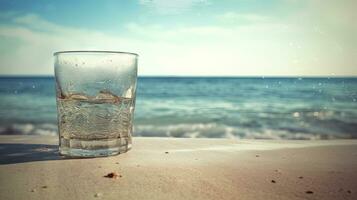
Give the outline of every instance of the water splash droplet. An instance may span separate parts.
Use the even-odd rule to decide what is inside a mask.
[[[300,115],[300,113],[298,112],[294,112],[293,114],[293,118],[294,117],[298,118]]]

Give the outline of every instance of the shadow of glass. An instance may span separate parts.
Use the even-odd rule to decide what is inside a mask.
[[[0,165],[20,163],[30,162],[37,161],[42,161],[55,160],[64,159],[59,154],[57,145],[34,144],[9,143],[3,144],[5,143],[0,143]]]

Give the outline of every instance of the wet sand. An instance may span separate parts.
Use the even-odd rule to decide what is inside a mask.
[[[134,138],[133,149],[127,153],[112,157],[85,159],[64,159],[57,155],[57,138],[46,136],[11,136],[1,135],[0,140],[0,199],[58,199],[62,200],[79,199],[256,199],[357,199],[357,140],[299,141],[265,140],[195,139],[153,138]]]

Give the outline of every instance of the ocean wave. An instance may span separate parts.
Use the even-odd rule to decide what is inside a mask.
[[[192,124],[162,125],[158,126],[150,125],[139,125],[135,127],[135,136],[154,137],[174,137],[197,138],[224,138],[247,139],[278,139],[301,140],[308,140],[331,139],[345,139],[352,138],[352,135],[346,134],[336,134],[316,133],[300,132],[296,131],[292,132],[287,130],[271,129],[266,128],[258,129],[246,128],[223,125],[224,124],[208,123],[206,124]]]
[[[8,126],[0,126],[0,135],[45,135],[56,136],[57,134],[57,125],[48,123],[40,124],[36,124],[27,123],[23,124],[12,124]]]
[[[261,128],[257,129],[237,127],[214,123],[199,123],[197,124],[186,124],[164,125],[136,125],[134,128],[134,136],[153,137],[165,137],[188,138],[219,138],[242,139],[277,139],[300,140],[309,140],[332,139],[346,139],[353,138],[353,135],[349,134],[342,134],[312,133],[300,131],[289,131],[289,129],[277,129]],[[48,123],[42,124],[36,124],[27,123],[23,124],[14,124],[7,126],[0,126],[0,135],[43,135],[56,136],[58,131],[57,125]]]

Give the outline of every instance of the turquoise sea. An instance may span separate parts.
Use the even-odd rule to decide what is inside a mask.
[[[138,77],[138,83],[135,116],[134,136],[172,137],[243,138],[268,139],[322,139],[345,138],[357,138],[357,78],[304,78],[294,77],[290,78],[278,77]],[[53,135],[57,134],[56,106],[54,81],[53,77],[0,77],[0,134]]]

